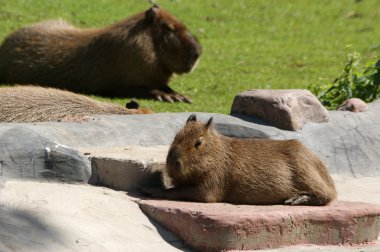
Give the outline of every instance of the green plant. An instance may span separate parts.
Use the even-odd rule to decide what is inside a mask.
[[[350,98],[359,98],[366,102],[370,102],[380,97],[380,59],[375,62],[370,62],[361,72],[359,66],[360,58],[360,54],[356,52],[348,54],[342,74],[331,83],[313,84],[308,87],[314,93],[324,106],[330,109],[336,109],[341,103]]]

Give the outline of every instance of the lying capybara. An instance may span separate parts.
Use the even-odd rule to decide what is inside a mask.
[[[185,126],[176,135],[167,155],[164,177],[168,178],[174,188],[159,191],[148,189],[142,191],[153,196],[171,199],[207,202],[227,202],[239,204],[279,204],[302,205],[326,205],[337,197],[334,183],[322,161],[311,151],[300,142],[296,140],[274,140],[250,138],[246,139],[226,137],[216,132],[212,125],[212,118],[206,123],[198,122],[195,115],[191,115],[188,119]]]
[[[194,67],[201,53],[201,47],[195,36],[193,36],[181,22],[169,13],[158,6],[154,6],[146,11],[135,15],[105,28],[89,29],[81,29],[75,27],[63,20],[55,20],[34,24],[18,30],[6,37],[0,49],[0,83],[13,84],[26,84],[30,83],[70,90],[75,92],[117,97],[153,97],[159,100],[191,102],[188,98],[172,90],[168,85],[169,80],[174,73],[180,74],[190,72]]]
[[[55,121],[66,121],[79,122],[87,120],[89,116],[97,114],[142,114],[153,113],[149,110],[140,108],[132,109],[125,108],[117,104],[97,101],[89,98],[85,96],[66,91],[53,88],[49,88],[34,86],[16,86],[12,87],[0,87],[0,122],[32,122]]]

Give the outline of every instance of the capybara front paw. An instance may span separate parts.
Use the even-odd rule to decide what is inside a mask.
[[[296,196],[289,199],[285,201],[285,204],[290,205],[307,205],[308,202],[310,202],[310,196],[306,195],[302,195],[300,196]]]
[[[153,94],[154,99],[161,101],[169,102],[173,103],[174,102],[181,102],[192,103],[191,99],[188,98],[180,94],[173,91],[171,92],[167,92],[157,89],[153,90],[151,92],[152,96]]]
[[[314,194],[303,194],[290,198],[284,202],[284,204],[289,205],[322,205],[322,204]]]

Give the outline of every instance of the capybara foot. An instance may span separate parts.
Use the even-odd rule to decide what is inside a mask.
[[[293,197],[290,198],[284,202],[287,205],[322,205],[322,204],[314,194],[303,194],[301,195],[300,195]]]
[[[138,191],[145,196],[155,198],[165,198],[165,194],[163,190],[160,188],[138,188]]]
[[[173,103],[174,102],[181,102],[192,103],[191,99],[188,98],[174,91],[169,91],[169,92],[157,89],[155,89],[151,91],[151,93],[156,100],[169,102]]]

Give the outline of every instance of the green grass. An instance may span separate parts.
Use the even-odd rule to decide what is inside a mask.
[[[200,111],[228,113],[234,97],[238,93],[246,90],[258,88],[305,88],[311,83],[319,82],[321,77],[328,82],[340,75],[347,52],[357,51],[362,54],[363,61],[372,60],[380,55],[380,0],[374,0],[317,0],[190,0],[156,0],[160,5],[182,20],[199,39],[203,48],[203,54],[200,63],[193,73],[174,77],[169,86],[177,91],[185,94],[193,99],[193,105],[179,103],[172,104],[146,100],[139,100],[142,106],[150,108],[157,112],[174,111]],[[148,0],[59,0],[0,0],[0,41],[10,32],[26,24],[47,19],[62,17],[81,27],[103,26],[124,18],[134,13],[145,10],[149,7]],[[126,100],[113,100],[124,104]]]

